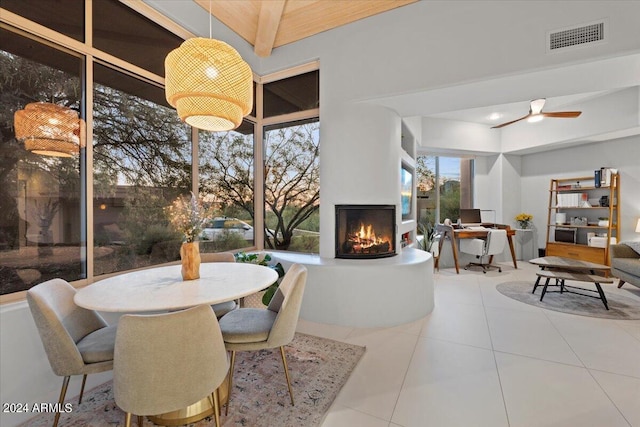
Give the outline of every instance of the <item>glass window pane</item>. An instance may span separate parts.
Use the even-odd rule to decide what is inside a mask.
[[[418,178],[417,186],[418,190],[418,203],[419,221],[433,224],[437,221],[441,223],[447,218],[455,223],[459,217],[460,208],[473,208],[473,159],[453,157],[429,156],[422,155],[417,157],[417,166],[416,171]]]
[[[41,155],[26,151],[24,143],[15,139],[14,113],[32,102],[42,101],[78,110],[82,104],[80,72],[83,60],[1,29],[0,36],[0,133],[2,140],[0,147],[0,295],[25,290],[38,283],[57,277],[70,281],[86,278],[86,243],[83,217],[84,193],[81,189],[81,153],[67,158]],[[57,64],[64,64],[65,70],[58,68]]]
[[[84,1],[80,0],[57,0],[53,1],[33,0],[2,0],[0,7],[8,10],[25,18],[51,29],[80,41],[84,41],[84,13],[85,15]]]
[[[233,250],[253,246],[255,238],[253,225],[255,216],[254,207],[254,124],[246,120],[237,129],[227,132],[215,132],[199,131],[199,174],[200,180],[199,191],[202,198],[213,206],[213,213],[210,223],[205,227],[200,246],[201,252],[216,252]]]
[[[94,274],[97,275],[162,263],[179,259],[179,249],[182,239],[170,226],[164,210],[178,195],[188,194],[191,188],[191,156],[190,127],[180,121],[174,110],[156,102],[163,97],[164,90],[101,65],[95,65],[94,70],[94,128],[93,132],[94,168]]]
[[[319,70],[310,72],[270,83],[264,84],[263,91],[264,117],[271,117],[279,115],[314,109],[319,107]]]
[[[179,46],[184,41],[179,37],[131,9],[118,1],[108,1],[102,0],[93,2],[93,45],[97,48],[160,76],[164,76],[164,60],[168,53]]]
[[[265,127],[264,137],[265,157],[265,247],[273,249],[312,253],[319,253],[319,202],[320,192],[319,169],[319,122],[317,118]]]

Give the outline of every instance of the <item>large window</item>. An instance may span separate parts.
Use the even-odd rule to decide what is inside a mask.
[[[455,222],[459,217],[460,208],[473,208],[473,160],[466,158],[420,155],[417,159],[416,173],[417,177],[418,201],[418,221],[424,223],[442,223],[446,218]]]
[[[302,252],[319,252],[319,199],[320,195],[319,176],[319,123],[317,119],[267,126],[264,133],[265,161],[265,246],[269,248]]]
[[[79,111],[82,104],[80,79],[83,62],[81,58],[22,37],[3,29],[0,33],[0,149],[0,293],[4,294],[25,290],[38,283],[56,277],[71,281],[86,278],[86,244],[81,207],[84,203],[84,195],[81,191],[81,164],[83,160],[81,153],[68,157],[51,157],[30,152],[15,138],[14,113],[33,102],[47,102]],[[54,119],[40,126],[52,126],[44,131],[56,138]]]
[[[199,131],[199,173],[200,181],[199,192],[203,199],[214,206],[213,216],[206,226],[200,248],[201,252],[215,252],[233,250],[253,246],[255,241],[254,226],[254,198],[255,194],[254,167],[254,124],[245,119],[240,127],[232,131],[218,133]]]
[[[180,38],[116,0],[85,2],[78,0],[58,0],[53,8],[35,0],[3,1],[0,6],[14,12],[0,14],[0,119],[2,142],[0,146],[0,296],[27,289],[50,278],[59,277],[78,284],[89,283],[97,276],[178,260],[181,238],[169,225],[164,208],[176,198],[194,192],[215,209],[201,237],[201,252],[262,249],[273,249],[318,252],[319,72],[315,63],[261,78],[254,85],[255,100],[262,100],[237,130],[223,133],[197,132],[179,120],[174,109],[167,105],[163,85],[163,58],[181,42]],[[78,129],[72,134],[81,144],[70,157],[51,157],[29,151],[23,140],[15,139],[14,113],[37,101],[44,101],[78,115]],[[92,28],[92,45],[84,41],[85,28]]]
[[[93,139],[94,233],[94,274],[97,275],[136,268],[179,259],[180,236],[170,228],[164,209],[180,194],[188,194],[191,188],[191,136],[190,127],[182,123],[172,109],[165,105],[164,90],[97,63],[94,69]]]

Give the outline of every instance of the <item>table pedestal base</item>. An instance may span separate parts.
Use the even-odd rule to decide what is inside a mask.
[[[149,420],[158,425],[167,426],[179,426],[197,422],[207,417],[214,415],[214,412],[212,396],[210,395],[191,405],[182,409],[158,415],[148,416]],[[221,406],[228,403],[228,375],[219,388]]]

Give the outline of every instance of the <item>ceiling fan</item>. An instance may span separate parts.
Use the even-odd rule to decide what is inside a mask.
[[[511,121],[491,127],[490,129],[501,128],[525,119],[530,119],[531,121],[535,121],[540,120],[544,117],[567,118],[575,118],[581,115],[581,111],[574,111],[552,112],[542,112],[542,109],[547,99],[542,98],[540,99],[531,100],[530,105],[529,114],[515,120]]]

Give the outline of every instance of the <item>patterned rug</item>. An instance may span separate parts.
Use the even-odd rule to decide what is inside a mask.
[[[295,401],[295,406],[291,406],[279,349],[237,353],[229,415],[221,417],[222,426],[242,426],[270,427],[277,426],[319,426],[331,404],[364,353],[366,348],[298,333],[291,344],[285,347]],[[77,405],[77,398],[68,400],[73,403],[73,412],[61,415],[59,426],[88,427],[109,427],[124,426],[124,414],[115,404],[112,391],[112,383],[108,382],[86,393],[82,405]],[[50,426],[55,414],[48,413],[26,422],[22,426],[39,427]],[[211,427],[216,425],[212,417],[188,425],[194,427]],[[145,426],[153,425],[149,420],[145,419]],[[137,425],[134,416],[131,425]]]
[[[535,294],[532,294],[534,281],[515,281],[498,284],[496,288],[503,295],[524,303],[542,308],[566,313],[592,317],[623,320],[631,320],[640,319],[640,300],[609,292],[603,286],[610,310],[607,310],[601,300],[594,298],[568,293],[556,293],[559,289],[550,285],[543,301],[539,301],[543,286],[538,287]],[[594,284],[586,283],[577,284],[586,289],[596,289]],[[588,294],[592,293],[587,291],[579,291]],[[544,284],[544,279],[540,282]],[[575,285],[571,281],[570,285]]]

